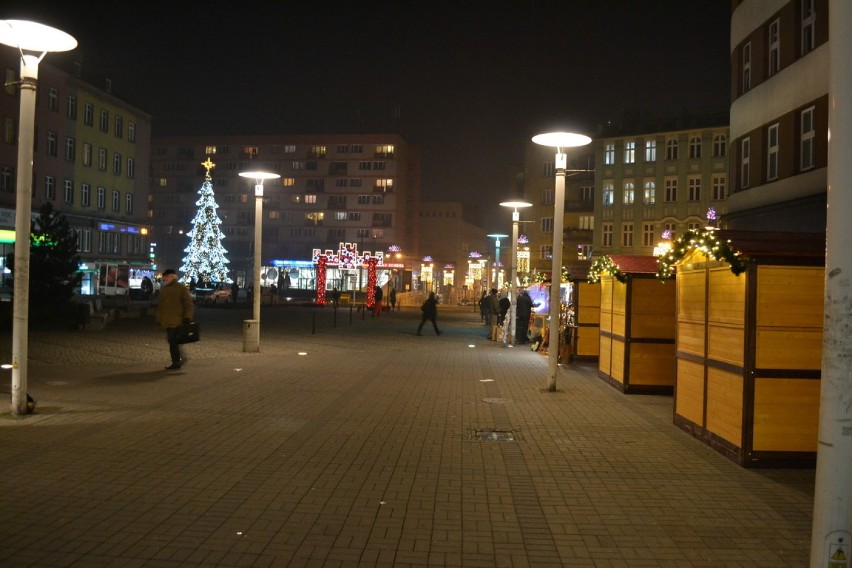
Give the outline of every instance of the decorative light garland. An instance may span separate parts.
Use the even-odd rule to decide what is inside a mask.
[[[614,277],[618,282],[625,283],[628,277],[622,272],[617,264],[615,264],[609,256],[604,255],[596,258],[590,267],[587,276],[588,282],[592,284],[599,282],[602,274],[607,273]]]
[[[730,240],[722,242],[716,237],[716,232],[712,230],[688,230],[674,241],[671,249],[658,258],[657,277],[664,282],[674,274],[676,264],[680,262],[687,253],[694,249],[698,249],[707,256],[728,263],[733,274],[738,275],[746,270],[747,265],[741,256],[741,252],[733,249]]]

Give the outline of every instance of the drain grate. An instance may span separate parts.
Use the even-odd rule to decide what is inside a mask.
[[[511,442],[518,441],[521,439],[519,431],[509,430],[500,430],[482,429],[480,430],[471,430],[466,437],[468,440],[490,442]]]

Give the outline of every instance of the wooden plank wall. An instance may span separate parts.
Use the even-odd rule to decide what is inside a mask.
[[[588,360],[597,360],[600,352],[601,289],[600,283],[577,282],[576,287],[575,315],[576,323],[574,353],[575,357]]]

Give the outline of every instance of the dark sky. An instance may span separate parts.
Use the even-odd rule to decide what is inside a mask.
[[[539,132],[568,128],[594,135],[595,125],[619,120],[625,108],[664,117],[728,106],[730,0],[610,0],[405,2],[323,1],[316,0],[245,2],[196,1],[148,2],[44,2],[33,0],[0,12],[3,19],[30,19],[59,28],[76,37],[80,47],[66,55],[52,54],[48,60],[61,66],[69,58],[82,59],[86,73],[111,77],[115,92],[154,116],[154,135],[208,134],[376,132],[400,129],[408,141],[421,147],[424,161],[423,199],[454,199],[489,212],[480,222],[488,230],[506,223],[495,204],[510,192],[509,164],[522,162],[525,142]],[[392,114],[397,106],[401,112],[398,122]]]

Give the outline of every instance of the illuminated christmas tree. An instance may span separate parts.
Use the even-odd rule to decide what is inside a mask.
[[[181,281],[187,283],[191,282],[230,283],[227,266],[229,262],[226,257],[227,251],[220,242],[225,238],[219,227],[222,222],[217,213],[218,205],[215,200],[211,175],[211,170],[216,166],[209,158],[201,164],[206,168],[205,181],[198,192],[201,197],[196,203],[197,211],[192,223],[193,227],[188,235],[190,242],[188,247],[183,251],[188,254],[183,259],[184,264],[180,267],[180,271],[183,275]]]

